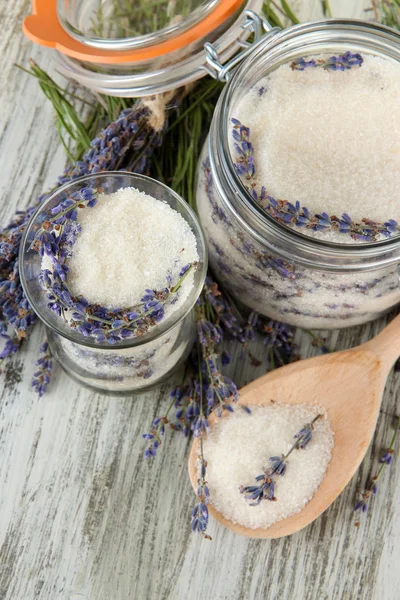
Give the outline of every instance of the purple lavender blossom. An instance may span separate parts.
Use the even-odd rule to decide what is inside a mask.
[[[312,439],[313,425],[313,423],[310,423],[306,425],[294,436],[297,440],[296,444],[296,448],[303,449],[309,444]]]
[[[393,451],[388,451],[383,454],[384,455],[380,458],[380,462],[386,464],[386,465],[390,465],[392,463],[393,459]]]
[[[151,432],[142,434],[142,437],[148,441],[148,445],[144,453],[144,457],[147,459],[154,458],[162,442],[161,438],[165,433],[165,426],[168,422],[168,420],[165,416],[163,417],[157,417],[153,420]]]
[[[305,448],[312,438],[313,425],[321,415],[317,415],[312,421],[304,426],[294,437],[296,441],[289,450],[286,455],[280,455],[270,457],[271,466],[265,469],[263,473],[255,477],[256,484],[249,486],[241,486],[239,490],[252,507],[260,504],[262,500],[276,501],[275,492],[276,477],[285,475],[287,468],[287,459],[294,450]]]
[[[52,362],[52,356],[47,342],[44,342],[40,348],[40,352],[41,354],[35,364],[37,368],[32,379],[32,386],[38,394],[40,399],[45,392],[50,382],[53,367]]]
[[[379,468],[374,476],[370,478],[370,482],[363,492],[359,494],[359,498],[355,504],[354,509],[355,512],[360,511],[364,513],[368,510],[371,498],[377,493],[377,483],[383,472],[386,467],[390,467],[393,461],[394,451],[397,438],[400,431],[400,417],[397,417],[395,426],[389,446],[380,458],[380,464]],[[356,520],[354,524],[357,528],[360,524],[360,521]]]
[[[300,57],[292,61],[291,66],[292,70],[303,71],[309,68],[316,68],[320,67],[329,71],[346,71],[356,66],[361,67],[363,60],[362,56],[358,53],[354,54],[348,51],[340,56],[331,56],[327,58],[306,60],[304,57]]]
[[[200,458],[200,470],[198,482],[198,486],[196,494],[198,499],[191,513],[191,530],[200,534],[207,539],[211,540],[211,537],[205,533],[208,526],[209,514],[208,509],[209,497],[210,497],[206,479],[206,470],[207,464],[203,454],[203,446],[201,441],[200,446],[201,455]]]
[[[241,494],[243,494],[245,498],[249,503],[250,506],[256,506],[260,504],[262,500],[276,501],[275,492],[275,483],[273,479],[271,470],[267,470],[264,474],[260,475],[255,478],[258,483],[257,485],[249,486],[241,486],[239,490]]]

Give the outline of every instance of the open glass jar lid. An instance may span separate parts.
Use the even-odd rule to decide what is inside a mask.
[[[244,25],[243,13],[247,10],[261,11],[262,0],[154,0],[35,0],[33,6],[33,14],[25,19],[23,28],[26,35],[35,42],[56,49],[57,69],[66,76],[97,92],[122,97],[132,97],[164,92],[181,86],[206,75],[207,54],[203,47],[206,42],[217,44],[221,60],[225,61],[232,57],[243,44],[252,31]]]

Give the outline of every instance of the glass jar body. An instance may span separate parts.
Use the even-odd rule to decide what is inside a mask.
[[[162,383],[176,370],[187,357],[192,347],[195,329],[193,311],[192,311],[172,329],[147,343],[126,348],[116,348],[100,349],[83,345],[62,336],[52,329],[47,328],[47,336],[52,353],[69,375],[80,383],[96,390],[115,394],[140,393]]]
[[[21,281],[26,296],[36,314],[45,324],[52,353],[67,373],[80,382],[97,390],[113,393],[129,393],[140,392],[163,382],[188,355],[194,341],[194,307],[202,291],[207,269],[207,254],[204,237],[196,216],[187,203],[165,185],[148,177],[122,171],[97,173],[75,179],[58,188],[38,208],[32,216],[21,241],[19,262]],[[57,231],[61,230],[60,241],[56,245],[57,236],[46,238],[52,240],[41,253],[36,241],[46,225],[47,231],[51,231],[51,221],[60,217],[59,202],[72,201],[79,194],[81,210],[91,211],[90,206],[81,206],[86,191],[100,190],[107,194],[113,194],[125,188],[132,188],[168,205],[186,221],[195,237],[198,257],[189,289],[185,293],[184,282],[177,290],[177,294],[171,301],[164,304],[165,311],[158,321],[153,320],[147,308],[139,320],[140,326],[131,336],[110,336],[110,330],[103,331],[103,338],[92,334],[84,325],[98,323],[110,324],[111,314],[97,311],[103,308],[98,304],[82,303],[82,295],[72,296],[68,290],[69,274],[63,277],[64,286],[54,279],[55,263],[60,268],[65,240],[62,236],[62,230],[68,223],[58,222]],[[135,315],[131,318],[125,310],[126,331],[137,319]],[[132,313],[143,311],[143,303],[132,307]],[[123,261],[138,260],[127,251]],[[97,278],[102,277],[100,268],[97,272]],[[120,321],[114,332],[121,329]],[[142,289],[148,291],[144,280]],[[47,273],[46,282],[42,273]],[[149,319],[149,328],[144,319]],[[184,281],[190,281],[190,275]],[[117,273],[114,269],[114,279]]]
[[[229,197],[230,190],[223,190],[216,170],[210,157],[210,145],[207,139],[199,162],[197,184],[197,210],[208,245],[210,264],[216,276],[223,286],[242,304],[273,319],[304,328],[323,329],[343,328],[368,322],[380,316],[400,301],[399,277],[396,263],[366,271],[324,270],[316,263],[314,268],[295,260],[297,249],[295,238],[292,248],[288,247],[285,255],[271,249],[267,231],[263,241],[260,231],[256,232],[245,226],[232,207]],[[293,261],[287,258],[287,251],[292,251]]]

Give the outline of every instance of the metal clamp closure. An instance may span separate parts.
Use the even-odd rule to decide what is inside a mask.
[[[223,82],[228,82],[231,76],[231,71],[247,57],[248,55],[252,53],[256,44],[270,36],[274,35],[280,31],[280,27],[272,27],[269,22],[255,12],[247,9],[244,13],[245,19],[241,29],[254,33],[254,40],[251,42],[243,41],[239,41],[240,46],[245,49],[240,52],[227,62],[222,64],[218,50],[218,44],[205,43],[204,47],[207,55],[207,61],[203,68],[214,78]]]

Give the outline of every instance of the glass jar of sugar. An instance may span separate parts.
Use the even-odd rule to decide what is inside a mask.
[[[207,253],[202,232],[195,215],[186,202],[164,185],[145,176],[121,172],[108,172],[79,178],[58,188],[40,207],[32,217],[21,244],[20,257],[21,280],[27,299],[46,326],[48,339],[52,352],[66,372],[80,382],[95,389],[115,393],[130,393],[143,391],[163,382],[190,352],[194,337],[194,323],[193,308],[202,290],[207,268]]]
[[[400,301],[398,266],[400,259],[399,215],[400,211],[400,122],[397,109],[400,98],[400,35],[389,28],[361,21],[330,20],[267,33],[254,47],[246,50],[244,59],[232,76],[231,66],[220,66],[215,48],[209,48],[210,62],[219,78],[228,80],[215,111],[213,121],[198,167],[197,208],[208,244],[211,266],[223,286],[241,303],[272,318],[305,328],[339,328],[363,323],[376,318]]]

